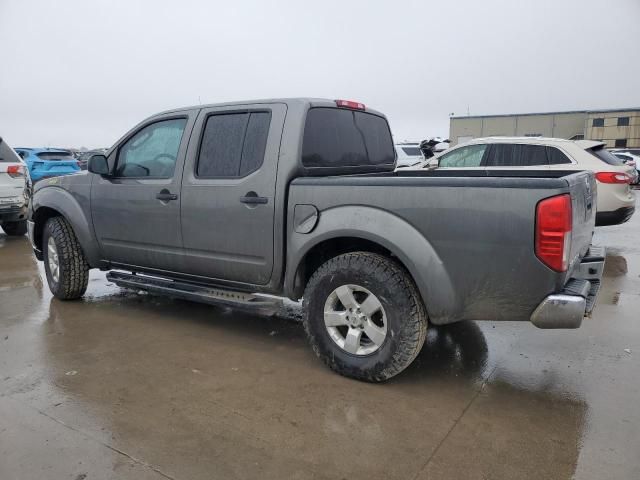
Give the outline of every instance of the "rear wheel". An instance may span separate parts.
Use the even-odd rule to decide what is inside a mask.
[[[3,222],[1,225],[6,234],[10,236],[24,236],[27,232],[27,224],[26,219],[22,221],[10,222]]]
[[[332,369],[345,376],[373,382],[384,381],[396,375],[406,368],[415,358],[424,344],[427,326],[427,317],[425,309],[416,287],[407,272],[394,261],[381,255],[365,252],[355,252],[341,255],[327,261],[312,276],[304,292],[305,327],[309,341],[317,355]]]
[[[44,228],[43,241],[43,247],[44,263],[47,280],[51,291],[56,298],[63,300],[79,299],[85,292],[87,287],[89,274],[89,267],[79,243],[69,223],[63,217],[55,217],[48,220]]]

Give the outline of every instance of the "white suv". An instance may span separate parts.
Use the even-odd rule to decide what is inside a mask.
[[[16,236],[24,235],[27,230],[26,218],[27,216],[27,210],[24,193],[25,189],[25,165],[11,147],[9,147],[0,137],[0,225],[7,235]]]
[[[637,174],[634,167],[625,165],[623,161],[605,149],[605,143],[596,141],[582,140],[574,141],[554,138],[532,137],[491,137],[475,139],[452,148],[428,162],[426,166],[430,168],[450,168],[470,170],[552,169],[563,170],[589,170],[595,173],[598,187],[596,225],[613,225],[626,222],[633,215],[635,208],[635,198],[630,186]]]

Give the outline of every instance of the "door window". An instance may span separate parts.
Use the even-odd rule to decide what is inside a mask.
[[[172,178],[180,145],[187,119],[180,118],[156,122],[143,128],[120,147],[117,162],[116,177],[127,177]]]
[[[520,167],[546,165],[548,164],[545,146],[539,145],[511,144],[493,144],[487,162],[487,167]]]
[[[206,122],[200,148],[196,169],[196,177],[201,178],[232,178],[243,177],[259,169],[263,162],[265,153],[271,116],[270,112],[244,112],[242,113],[216,114],[209,117]]]
[[[475,167],[479,167],[488,145],[470,145],[456,149],[440,157],[438,165],[441,167],[452,167],[456,168]]]

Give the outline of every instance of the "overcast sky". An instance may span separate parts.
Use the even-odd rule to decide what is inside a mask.
[[[449,114],[489,114],[640,106],[640,0],[543,0],[317,1],[73,0],[0,0],[0,134],[13,146],[107,147],[141,119],[164,109],[195,104],[274,97],[309,96],[358,100],[387,114],[396,140],[418,140],[433,135],[448,136]]]

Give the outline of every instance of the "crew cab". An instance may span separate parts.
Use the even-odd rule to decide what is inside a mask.
[[[439,325],[465,320],[514,320],[530,322],[541,328],[577,328],[593,307],[604,265],[604,250],[590,245],[594,227],[596,194],[594,175],[590,172],[542,171],[502,171],[480,172],[415,170],[394,172],[396,156],[388,122],[382,114],[355,101],[298,98],[239,102],[175,109],[146,119],[126,134],[104,155],[94,155],[89,161],[88,174],[53,178],[35,184],[30,205],[29,233],[37,259],[43,260],[49,288],[59,300],[73,300],[85,294],[90,268],[110,270],[106,277],[118,285],[181,298],[270,312],[276,296],[303,301],[304,325],[312,349],[327,365],[340,374],[368,381],[384,381],[408,367],[423,346],[428,322]]]

